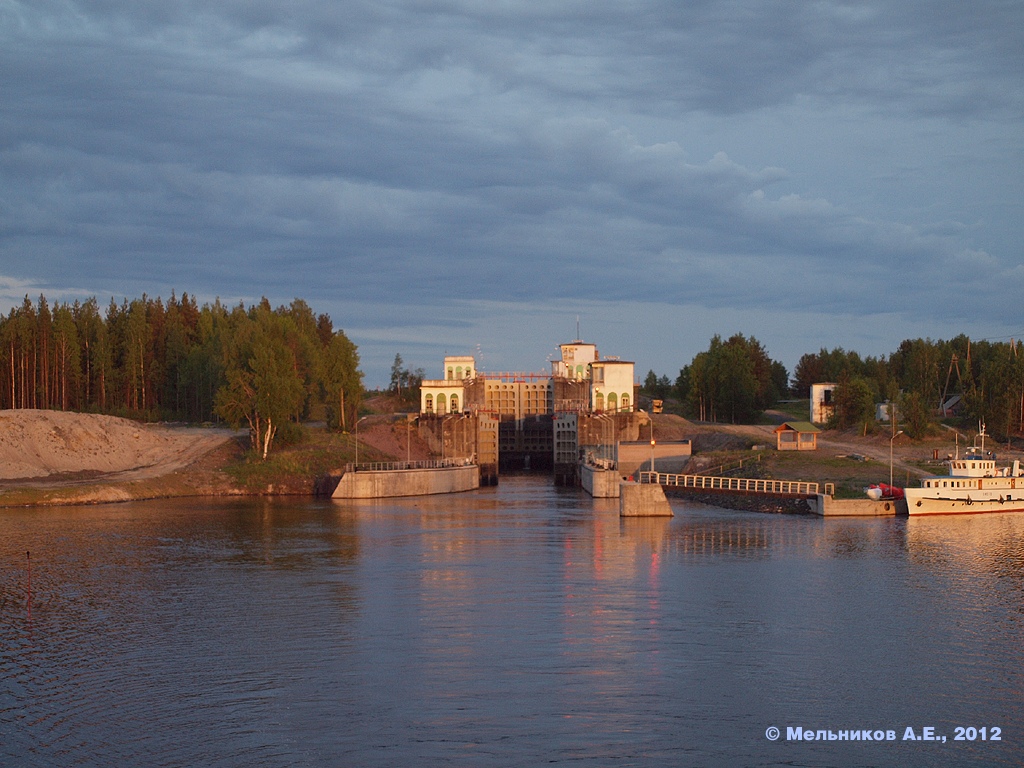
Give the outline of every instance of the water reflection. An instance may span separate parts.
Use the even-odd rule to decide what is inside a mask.
[[[674,519],[619,519],[616,502],[598,501],[534,478],[512,478],[476,493],[381,502],[168,502],[61,510],[7,511],[0,515],[0,729],[0,762],[24,765],[87,764],[318,765],[528,765],[571,760],[582,765],[652,765],[877,764],[883,756],[865,745],[770,743],[763,736],[767,725],[853,728],[964,724],[1009,726],[1023,715],[1020,635],[1023,516],[965,520],[839,520],[740,513],[676,503]],[[888,745],[882,762],[977,765],[1017,764],[1019,744],[951,744],[945,753],[905,744]],[[27,557],[32,552],[32,609],[29,617]]]

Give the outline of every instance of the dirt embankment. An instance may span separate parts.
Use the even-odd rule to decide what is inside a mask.
[[[16,506],[97,503],[162,497],[304,494],[314,493],[318,476],[337,470],[356,458],[356,434],[340,435],[313,428],[301,445],[275,448],[277,467],[242,461],[246,445],[243,434],[226,429],[142,424],[131,420],[102,415],[21,409],[0,411],[0,506]],[[360,419],[358,459],[363,462],[431,459],[430,447],[419,436],[415,425],[389,414],[376,414]]]
[[[234,450],[233,431],[224,429],[147,425],[111,416],[39,410],[18,409],[0,412],[0,504],[61,503],[125,500],[136,497],[133,486],[143,495],[184,495],[188,493],[230,492],[222,480],[207,471],[210,455],[219,453],[224,461]],[[187,474],[183,472],[201,461],[205,466]],[[150,482],[150,490],[143,492],[138,486]]]

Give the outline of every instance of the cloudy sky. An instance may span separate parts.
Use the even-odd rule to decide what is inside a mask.
[[[369,385],[385,384],[395,355],[438,376],[442,354],[478,354],[484,370],[542,370],[557,344],[580,335],[601,350],[673,377],[717,333],[754,335],[791,370],[801,353],[839,346],[866,354],[889,354],[903,338],[1007,338],[1024,336],[1024,5],[1018,0],[785,1],[781,0],[373,0],[0,0],[0,309],[42,292],[51,300],[193,294],[203,301],[305,300],[358,343]]]

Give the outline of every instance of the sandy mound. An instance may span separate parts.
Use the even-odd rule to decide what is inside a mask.
[[[412,461],[427,460],[435,458],[426,443],[420,438],[415,425],[408,427],[403,419],[395,423],[365,423],[360,427],[359,438],[361,444],[369,446],[379,451],[389,458],[382,460],[395,461],[403,461],[408,459]]]
[[[190,428],[173,428],[145,425],[125,419],[108,416],[41,410],[0,410],[0,481],[46,477],[55,474],[86,472],[117,473],[133,470],[149,470],[155,475],[181,468],[229,438],[225,431]]]

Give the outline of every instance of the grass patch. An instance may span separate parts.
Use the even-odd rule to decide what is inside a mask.
[[[873,460],[858,460],[848,457],[823,454],[819,452],[782,452],[772,451],[765,455],[768,476],[773,479],[794,480],[834,484],[836,498],[864,498],[864,487],[881,482],[889,482],[889,464]],[[900,486],[908,485],[906,472],[897,470],[893,478],[894,484]],[[912,484],[916,481],[911,477],[908,484]]]
[[[225,466],[224,470],[238,486],[248,491],[261,492],[271,487],[278,492],[311,493],[317,477],[341,471],[346,464],[355,461],[355,435],[332,432],[323,427],[301,426],[289,445],[273,448],[265,461],[253,451],[246,452],[240,459]],[[359,457],[361,462],[385,461],[391,458],[365,444],[360,444]]]
[[[800,399],[796,400],[779,401],[773,409],[782,412],[790,416],[792,421],[809,421],[810,415],[810,404],[809,399]]]

